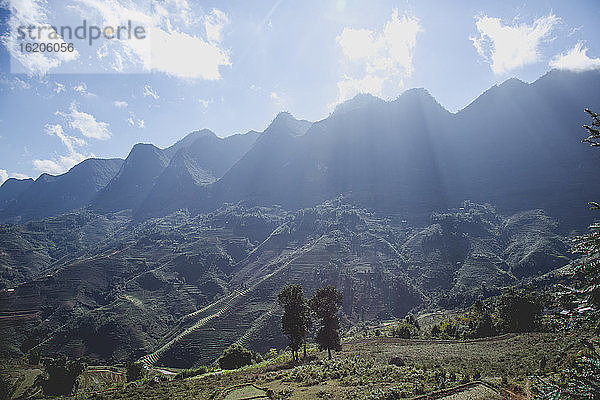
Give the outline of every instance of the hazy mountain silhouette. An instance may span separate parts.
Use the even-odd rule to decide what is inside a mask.
[[[136,209],[142,202],[151,190],[157,177],[162,173],[169,163],[169,159],[164,151],[151,144],[136,144],[131,151],[125,160],[118,173],[102,191],[98,195],[92,205],[95,210],[108,212],[126,209]]]
[[[17,194],[0,212],[1,218],[5,220],[23,220],[40,218],[58,214],[88,205],[99,191],[103,189],[116,174],[123,163],[122,159],[87,159],[72,168],[66,173],[57,176],[43,174],[33,182],[28,180],[15,182],[8,180],[0,189],[1,198],[11,197],[10,193]]]
[[[32,178],[23,179],[9,178],[0,186],[0,210],[4,208],[12,202],[16,201],[21,194],[31,185],[35,182]]]
[[[512,79],[491,88],[460,112],[452,114],[443,109],[424,89],[410,89],[393,102],[386,102],[368,95],[360,95],[338,107],[328,119],[317,122],[303,135],[283,134],[261,146],[260,142],[220,180],[214,184],[215,197],[221,201],[249,200],[264,205],[277,203],[290,208],[306,207],[343,192],[363,205],[388,212],[399,213],[408,218],[426,218],[433,209],[444,208],[466,199],[496,204],[504,213],[537,207],[544,208],[565,222],[576,225],[590,220],[585,205],[586,200],[600,197],[596,169],[598,158],[577,140],[582,136],[580,125],[586,118],[583,107],[600,108],[600,72],[576,73],[553,71],[531,84]]]
[[[514,78],[492,87],[459,112],[450,114],[425,89],[411,89],[390,103],[369,95],[360,95],[338,106],[329,117],[314,123],[298,120],[288,113],[279,113],[263,133],[254,132],[222,138],[207,130],[193,132],[164,151],[148,143],[135,145],[120,170],[100,192],[94,186],[86,198],[95,210],[106,211],[132,209],[140,217],[163,215],[181,208],[197,211],[211,211],[226,202],[244,201],[249,204],[264,205],[280,204],[288,210],[311,206],[341,194],[359,204],[409,219],[426,219],[432,210],[447,208],[465,199],[496,204],[501,212],[509,213],[541,207],[562,221],[579,227],[590,221],[585,205],[588,200],[600,198],[596,154],[578,142],[583,135],[580,125],[586,121],[585,107],[600,109],[600,71],[578,73],[551,71],[530,85]],[[2,218],[31,215],[26,203],[13,201],[1,214]],[[61,194],[53,193],[42,202],[48,216],[67,210],[71,203],[59,208],[46,206],[60,198]],[[16,189],[12,183],[0,189],[0,201],[8,202]],[[72,205],[79,207],[86,204],[76,200]],[[42,175],[37,181],[50,179]]]
[[[173,154],[168,166],[156,179],[154,186],[137,211],[137,215],[141,217],[148,215],[159,215],[182,208],[194,208],[199,199],[205,198],[205,186],[214,182],[219,178],[251,148],[259,134],[253,131],[243,134],[234,135],[224,138],[217,137],[212,131],[206,129],[201,131],[192,133],[173,146],[165,150],[166,155]]]

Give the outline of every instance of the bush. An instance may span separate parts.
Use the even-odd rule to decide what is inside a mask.
[[[531,291],[527,292],[523,290],[508,289],[499,297],[497,305],[497,311],[498,315],[502,321],[504,329],[509,332],[527,332],[539,329],[540,323],[540,319],[542,314],[544,300],[536,293]]]
[[[253,351],[249,350],[242,346],[237,344],[233,344],[228,348],[222,354],[217,361],[221,369],[227,369],[227,370],[240,368],[240,367],[262,361],[262,357],[257,353]]]
[[[211,371],[212,371],[212,369],[206,366],[199,366],[201,367],[190,369],[186,369],[182,371],[181,371],[175,375],[174,379],[178,380],[182,380],[187,378],[205,374]]]
[[[268,353],[265,354],[264,359],[268,360],[276,358],[279,355],[277,349],[273,348],[271,348]]]
[[[126,372],[127,382],[137,381],[144,378],[146,374],[146,370],[142,364],[133,361],[126,363]]]
[[[391,357],[388,363],[390,365],[401,366],[405,366],[405,364],[404,360],[400,357],[396,357]]]
[[[407,339],[418,336],[418,331],[415,325],[409,323],[405,321],[402,321],[396,326],[392,329],[392,336],[395,337]]]
[[[85,370],[86,366],[85,362],[81,359],[75,360],[68,360],[64,357],[56,359],[48,359],[44,360],[44,364],[46,375],[40,382],[45,395],[55,396],[60,395],[68,395],[74,392],[77,387],[77,380],[80,374]]]

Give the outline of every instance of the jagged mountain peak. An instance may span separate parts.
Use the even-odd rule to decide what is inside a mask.
[[[178,141],[174,144],[168,147],[163,150],[165,154],[169,157],[173,157],[177,152],[183,148],[191,147],[190,146],[199,139],[206,138],[210,138],[219,139],[215,133],[210,130],[205,128],[205,129],[194,131],[188,134],[183,138]]]
[[[151,160],[156,160],[165,167],[168,163],[169,158],[164,152],[164,151],[152,144],[144,143],[136,143],[133,147],[126,159],[125,164],[127,165],[133,162],[151,162]]]
[[[426,88],[411,88],[402,93],[398,98],[390,103],[394,109],[410,107],[419,107],[422,109],[426,109],[440,111],[448,115],[449,113]]]
[[[298,120],[290,113],[285,111],[283,112],[279,112],[261,136],[269,137],[278,136],[301,136],[309,129],[312,124],[311,122],[304,120]]]
[[[515,77],[512,77],[508,79],[497,85],[496,86],[500,88],[513,89],[517,88],[521,88],[529,86],[529,84]]]
[[[10,177],[12,178],[8,178],[5,182],[4,181],[0,187],[6,187],[14,185],[18,185],[20,183],[31,182],[35,181],[31,178],[27,178],[23,179],[16,178]]]
[[[385,104],[385,100],[371,94],[367,93],[359,93],[352,98],[341,103],[336,106],[332,114],[337,116],[359,109],[370,106],[375,106]]]

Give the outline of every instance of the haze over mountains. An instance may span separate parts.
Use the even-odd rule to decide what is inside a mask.
[[[410,89],[394,101],[387,102],[368,95],[360,95],[341,105],[326,119],[313,123],[297,120],[287,113],[280,113],[265,131],[220,138],[208,130],[194,132],[167,149],[160,149],[150,144],[136,144],[125,160],[86,160],[65,174],[55,177],[44,174],[34,181],[10,179],[0,187],[0,220],[17,222],[45,217],[88,206],[100,213],[131,209],[138,218],[163,215],[181,208],[187,208],[194,212],[211,211],[225,202],[245,201],[249,204],[266,205],[278,204],[289,209],[308,207],[343,193],[358,204],[383,211],[397,213],[408,219],[424,219],[433,210],[450,207],[465,199],[496,204],[502,211],[512,212],[538,207],[572,226],[586,223],[585,201],[600,197],[595,155],[579,143],[581,123],[586,121],[582,108],[600,109],[600,73],[596,71],[581,73],[552,71],[529,85],[513,78],[491,88],[457,114],[448,113],[425,89]]]

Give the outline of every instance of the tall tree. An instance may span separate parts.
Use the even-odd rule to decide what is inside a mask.
[[[341,347],[339,331],[340,325],[337,313],[342,303],[342,294],[330,285],[326,287],[318,289],[309,301],[309,307],[320,321],[320,326],[315,339],[321,350],[328,350],[329,359],[332,359],[331,350],[340,351]]]
[[[308,307],[306,299],[305,299],[302,286],[296,284],[283,287],[279,293],[278,298],[278,303],[284,307],[284,313],[282,317],[282,331],[289,339],[290,343],[289,345],[292,350],[294,360],[298,362],[298,351],[303,342],[306,343],[306,335],[311,325],[310,311]]]
[[[48,359],[44,361],[45,372],[45,376],[39,376],[35,379],[41,386],[45,395],[53,396],[64,395],[69,395],[77,389],[79,376],[86,369],[86,363],[83,359],[71,360],[67,360],[64,356],[56,359]]]
[[[499,297],[497,305],[497,314],[502,322],[503,328],[509,332],[529,332],[534,331],[539,328],[544,304],[544,299],[533,291],[516,290],[511,288],[504,291],[504,293]]]
[[[579,271],[585,282],[589,301],[595,305],[600,306],[600,223],[596,222],[590,226],[590,233],[576,237],[574,241],[574,251],[583,254],[583,256]],[[583,125],[588,134],[587,138],[582,139],[582,142],[588,143],[593,147],[600,147],[600,115],[587,109],[585,110],[592,119],[591,125]],[[600,209],[600,204],[596,202],[589,202],[591,210],[596,210]]]

